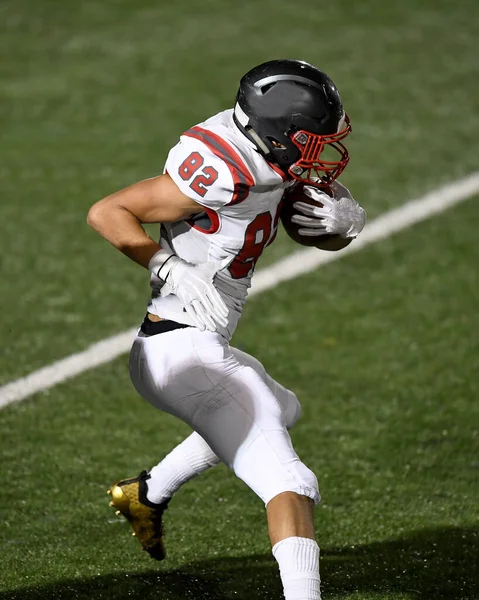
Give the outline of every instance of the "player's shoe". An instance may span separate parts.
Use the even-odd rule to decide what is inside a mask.
[[[138,538],[144,550],[148,552],[153,559],[163,560],[166,555],[164,544],[164,529],[162,520],[163,512],[168,507],[168,502],[157,504],[150,502],[147,498],[147,480],[151,477],[146,471],[142,471],[139,476],[117,482],[107,492],[111,497],[110,506],[114,507],[118,516],[122,515],[129,521],[133,528],[133,535]]]

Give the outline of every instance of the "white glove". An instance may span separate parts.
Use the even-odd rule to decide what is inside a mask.
[[[181,301],[187,313],[202,332],[206,329],[213,332],[217,330],[218,325],[226,327],[228,323],[227,317],[229,310],[213,283],[214,276],[223,265],[212,262],[196,264],[191,264],[164,250],[160,250],[150,260],[149,269],[152,273],[165,282],[160,292],[162,297],[172,294],[176,295]]]
[[[305,195],[312,199],[321,203],[323,207],[313,206],[304,202],[298,201],[293,204],[294,208],[303,214],[292,216],[291,221],[301,226],[298,230],[299,234],[308,237],[315,237],[328,234],[336,234],[347,239],[353,239],[362,231],[366,222],[366,211],[355,201],[346,187],[336,180],[330,186],[333,193],[333,198],[320,189],[312,186],[304,186],[303,190]]]

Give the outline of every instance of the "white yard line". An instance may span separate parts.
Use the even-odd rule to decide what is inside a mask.
[[[382,215],[368,224],[357,240],[341,252],[320,252],[314,248],[300,250],[291,255],[260,271],[254,276],[249,297],[256,295],[273,288],[282,282],[312,271],[322,265],[329,263],[356,252],[374,242],[385,238],[443,211],[447,210],[471,197],[479,192],[479,171],[459,180],[443,186],[415,200],[410,201]],[[0,387],[0,408],[22,400],[34,394],[48,389],[73,377],[98,366],[109,362],[128,351],[137,328],[133,328],[94,344],[83,351],[71,355]]]

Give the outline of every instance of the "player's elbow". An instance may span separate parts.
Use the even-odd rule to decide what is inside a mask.
[[[104,211],[100,203],[98,202],[91,207],[88,212],[86,221],[89,226],[96,231],[99,231],[102,227],[103,222],[104,224],[105,216]]]

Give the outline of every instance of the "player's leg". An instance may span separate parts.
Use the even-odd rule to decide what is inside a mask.
[[[286,600],[309,599],[321,599],[319,566],[320,550],[315,538],[313,514],[314,503],[310,498],[290,492],[285,492],[273,498],[267,505],[268,528],[274,557],[278,562]]]
[[[297,597],[314,600],[319,597],[318,547],[312,536],[311,509],[303,509],[319,499],[316,478],[294,452],[285,424],[285,412],[270,388],[254,368],[240,363],[226,343],[218,336],[191,330],[173,333],[137,341],[136,351],[132,352],[132,378],[139,393],[157,407],[177,416],[195,429],[218,457],[233,469],[267,504],[275,556],[280,566],[287,600]],[[309,532],[304,530],[304,523],[311,522]],[[286,528],[278,529],[280,521],[287,523]]]
[[[290,414],[299,414],[296,397],[284,388],[283,396],[289,397],[289,402],[281,405],[273,393],[274,386],[272,380],[266,383],[262,366],[249,356],[232,349],[224,349],[222,357],[224,368],[217,371],[229,374],[215,385],[214,398],[209,407],[198,406],[193,414],[178,415],[200,433],[219,457],[264,500],[267,507],[268,522],[273,551],[278,562],[284,587],[286,600],[300,599],[315,600],[320,599],[319,560],[319,548],[314,538],[313,504],[319,501],[316,477],[300,460],[293,448],[285,424],[285,416],[288,406],[295,406]],[[205,365],[210,365],[209,378],[216,380],[215,358],[210,348],[201,348],[201,337],[196,344],[197,354],[202,357]]]
[[[108,492],[111,496],[110,505],[129,520],[137,537],[144,549],[155,559],[162,560],[166,555],[163,540],[163,512],[167,508],[169,500],[176,490],[184,483],[208,468],[220,462],[208,445],[198,433],[194,432],[171,452],[150,473],[143,471],[139,476],[117,482]],[[172,412],[166,408],[188,398],[197,391],[200,396],[202,391],[212,388],[211,384],[202,374],[203,368],[191,347],[189,334],[186,329],[179,329],[151,336],[138,336],[133,345],[130,355],[130,374],[132,382],[137,390],[144,398],[157,407]]]
[[[284,588],[288,598],[317,598],[319,594],[319,548],[315,540],[313,513],[314,503],[311,498],[292,492],[283,492],[271,499],[267,504],[268,529],[274,555],[279,565]],[[256,359],[250,355],[232,347],[232,352],[239,362],[254,369],[270,389],[280,404],[283,411],[286,426],[289,430],[294,426],[301,413],[301,407],[295,394],[274,380],[265,370],[263,365]],[[309,571],[310,577],[297,577],[298,572],[307,573]]]
[[[279,403],[283,411],[284,419],[287,429],[292,429],[301,415],[301,406],[296,395],[290,390],[286,388],[271,377],[266,371],[262,363],[254,357],[236,348],[231,347],[231,351],[236,360],[241,364],[252,368],[262,379],[271,391]]]
[[[160,503],[167,501],[186,483],[203,472],[221,462],[205,441],[197,432],[194,432],[178,445],[155,466],[151,470],[149,474],[147,497],[151,502]]]
[[[286,430],[273,430],[278,424],[273,414],[264,420],[256,418],[263,432],[242,456],[237,456],[233,465],[235,472],[255,490],[264,499],[267,509],[268,526],[273,552],[279,566],[286,600],[301,599],[320,599],[319,547],[315,540],[313,513],[314,502],[318,500],[315,476],[301,463],[296,463],[296,457]],[[270,485],[261,481],[261,476],[270,469],[274,472],[276,481]],[[251,386],[256,392],[256,396],[266,403],[266,395],[257,382],[251,382]],[[254,472],[252,464],[257,462],[259,456],[263,457],[264,463],[258,470],[258,475],[253,482],[250,475]],[[294,481],[288,480],[288,474],[280,473],[285,466],[289,469],[291,463],[297,467],[292,469]],[[275,464],[274,457],[267,455],[270,447],[279,458],[281,465]],[[240,376],[244,377],[245,373],[241,371]]]
[[[194,432],[177,446],[151,470],[148,485],[147,497],[151,502],[160,503],[167,501],[186,483],[195,477],[221,462],[208,445],[197,432]],[[253,368],[268,386],[279,402],[283,410],[286,425],[288,429],[294,426],[301,413],[301,408],[296,395],[269,376],[263,366],[257,359],[246,353],[235,348],[231,348],[234,357],[242,364]]]

